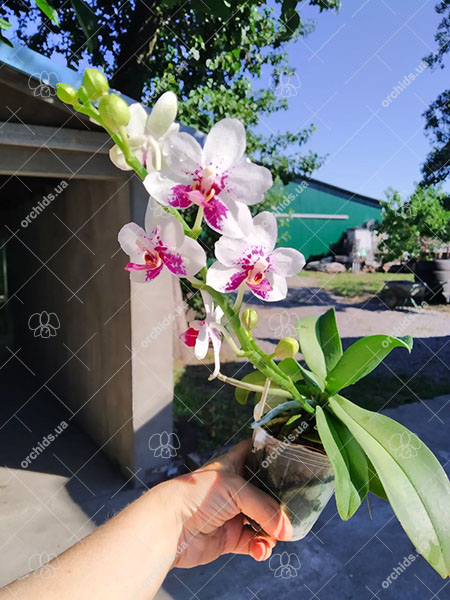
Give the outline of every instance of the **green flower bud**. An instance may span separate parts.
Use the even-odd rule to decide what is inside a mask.
[[[86,69],[84,74],[83,81],[83,85],[85,89],[87,95],[90,100],[95,101],[99,99],[102,96],[108,93],[109,87],[108,81],[102,72],[96,69]]]
[[[249,332],[255,327],[258,321],[258,317],[257,312],[253,309],[246,309],[243,313],[241,317],[241,322],[245,329]]]
[[[282,359],[289,358],[293,358],[299,351],[299,344],[297,340],[291,337],[287,337],[280,340],[277,345],[275,351],[274,355],[278,358]]]
[[[114,132],[118,131],[119,128],[127,125],[130,119],[130,112],[127,103],[120,97],[116,94],[112,93],[113,94],[106,95],[101,98],[98,107],[102,119],[107,128]]]
[[[63,102],[67,104],[73,105],[77,102],[78,96],[77,92],[75,88],[67,84],[62,83],[58,83],[56,90],[57,97]]]

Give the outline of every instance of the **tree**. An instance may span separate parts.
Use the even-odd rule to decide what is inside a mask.
[[[434,148],[427,156],[422,169],[424,185],[435,184],[446,179],[450,171],[450,90],[444,90],[423,114],[426,120],[425,129],[428,133]],[[441,0],[435,7],[436,12],[442,16],[435,35],[435,40],[437,44],[437,50],[424,59],[431,66],[437,66],[444,68],[444,59],[450,48],[450,0]]]
[[[382,223],[377,232],[383,235],[378,248],[383,263],[403,257],[407,253],[412,259],[426,259],[440,247],[450,243],[450,211],[446,210],[443,204],[446,196],[439,187],[431,186],[425,187],[417,186],[414,193],[404,202],[399,193],[392,189],[386,191],[387,201],[382,210]]]
[[[151,105],[162,92],[171,89],[181,98],[180,121],[198,130],[209,130],[213,122],[225,116],[238,117],[253,131],[265,116],[287,108],[287,95],[297,93],[298,77],[289,66],[286,52],[287,46],[308,33],[313,27],[300,19],[296,0],[206,0],[132,0],[125,2],[121,0],[52,0],[60,27],[36,6],[31,8],[22,0],[6,0],[1,9],[4,17],[16,26],[15,35],[30,47],[47,56],[57,53],[64,56],[69,66],[76,68],[82,63],[104,68],[113,86],[128,95]],[[248,155],[270,166],[284,181],[309,174],[322,163],[320,157],[313,153],[302,155],[301,148],[311,136],[313,126],[286,134],[257,135],[249,133]],[[339,8],[339,0],[309,0],[309,5],[316,5],[320,11]]]

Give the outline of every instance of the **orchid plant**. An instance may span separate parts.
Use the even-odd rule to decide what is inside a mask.
[[[389,501],[411,541],[431,565],[445,578],[450,572],[450,485],[444,470],[431,452],[412,432],[386,416],[363,409],[343,397],[340,392],[369,373],[395,348],[412,349],[412,339],[375,334],[357,341],[343,352],[333,309],[320,316],[302,318],[297,325],[298,340],[286,337],[279,341],[273,354],[266,354],[251,335],[259,317],[254,309],[243,307],[244,294],[248,291],[264,302],[277,302],[287,297],[287,277],[296,275],[306,263],[303,255],[295,249],[277,247],[277,224],[274,215],[266,211],[252,217],[249,207],[261,201],[273,182],[270,171],[245,159],[246,136],[243,124],[236,119],[226,118],[215,124],[201,145],[193,135],[180,131],[176,123],[177,99],[171,91],[163,94],[149,114],[139,103],[128,105],[119,95],[110,92],[107,80],[101,72],[89,68],[78,91],[67,84],[58,84],[58,98],[103,127],[115,142],[109,155],[117,168],[136,171],[149,194],[144,229],[133,223],[125,224],[119,233],[119,243],[130,259],[125,267],[134,281],[151,285],[165,267],[175,276],[188,279],[204,298],[205,320],[191,322],[182,339],[202,360],[212,345],[215,364],[211,378],[218,378],[234,387],[237,400],[244,403],[252,393],[258,402],[253,427],[263,427],[283,439],[292,431],[301,416],[308,424],[295,439],[299,444],[305,439],[323,449],[333,466],[337,508],[342,519],[350,519],[370,491]],[[222,342],[227,342],[237,357],[249,359],[255,370],[240,380],[227,377],[220,372],[220,354]],[[221,234],[214,248],[215,262],[211,263],[200,241],[205,226]],[[192,227],[184,219],[184,211],[196,211]],[[301,348],[304,364],[295,358]],[[402,452],[405,442],[414,452]]]

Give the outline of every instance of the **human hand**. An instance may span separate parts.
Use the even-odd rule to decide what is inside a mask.
[[[242,477],[246,455],[250,448],[250,440],[241,443],[226,454],[196,471],[161,485],[164,500],[165,493],[171,509],[175,510],[177,525],[181,532],[178,544],[177,556],[173,566],[187,568],[210,562],[226,553],[248,554],[259,562],[269,558],[277,539],[285,540],[290,539],[292,531],[289,521],[282,511],[279,504],[267,494],[253,486]],[[256,532],[246,523],[246,517],[258,523],[267,534]]]

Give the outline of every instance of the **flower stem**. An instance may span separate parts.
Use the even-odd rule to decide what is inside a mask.
[[[245,284],[241,284],[238,289],[238,290],[235,301],[233,305],[233,310],[239,313],[243,301],[245,290]]]
[[[200,234],[202,230],[202,223],[204,212],[204,208],[203,206],[199,206],[194,224],[192,228],[192,237],[197,238]]]
[[[232,349],[236,355],[237,357],[241,357],[246,356],[246,352],[241,349],[239,349],[234,340],[230,334],[225,327],[220,325],[221,326],[217,326],[217,327],[222,333],[227,342]]]
[[[221,382],[227,383],[235,387],[253,392],[260,393],[264,393],[264,387],[259,385],[247,383],[224,375],[220,373],[216,376]],[[286,398],[290,398],[292,397],[290,393],[284,390],[275,388],[271,388],[270,393],[271,396],[276,396]]]
[[[279,387],[289,392],[290,397],[294,398],[305,411],[311,414],[315,413],[314,407],[310,405],[304,395],[302,395],[294,384],[291,378],[283,372],[273,360],[266,354],[261,349],[249,335],[240,322],[239,313],[229,306],[226,297],[209,286],[205,284],[192,284],[198,289],[203,289],[209,293],[217,305],[221,307],[237,337],[245,354],[257,369]]]

